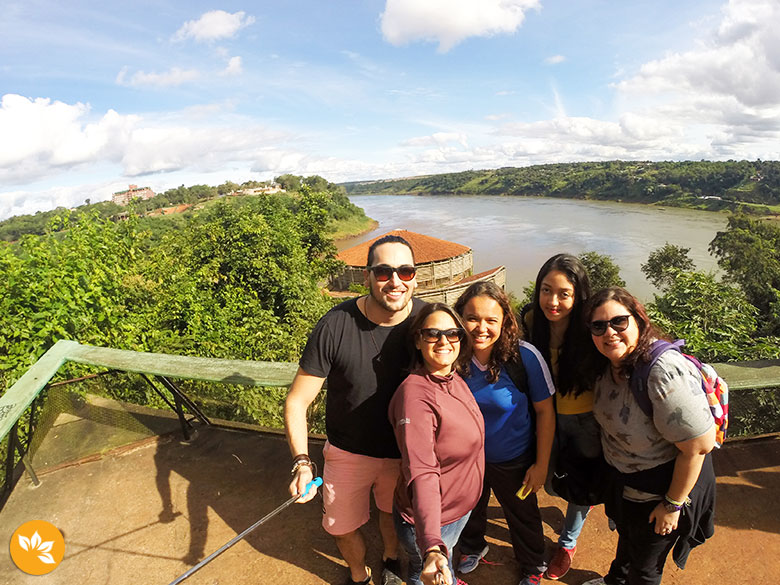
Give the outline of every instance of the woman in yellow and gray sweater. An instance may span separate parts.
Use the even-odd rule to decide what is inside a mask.
[[[557,254],[545,262],[538,274],[535,285],[533,303],[524,311],[523,320],[527,339],[538,348],[547,362],[555,380],[556,434],[558,459],[565,457],[569,460],[598,458],[601,454],[599,427],[593,415],[593,391],[580,385],[580,365],[593,353],[590,336],[582,321],[582,307],[592,291],[586,269],[577,257],[567,254]],[[577,540],[591,506],[569,502],[562,531],[558,543],[559,547],[549,562],[545,576],[550,579],[559,579],[568,571],[575,553]]]

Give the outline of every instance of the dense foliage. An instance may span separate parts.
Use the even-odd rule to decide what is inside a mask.
[[[652,284],[657,288],[663,288],[670,285],[674,281],[674,277],[677,271],[690,271],[694,269],[695,265],[688,255],[690,248],[686,248],[667,243],[663,247],[651,253],[648,258],[647,262],[641,265],[641,269],[643,273]]]
[[[124,221],[106,220],[95,213],[82,215],[74,224],[68,211],[57,218],[43,236],[25,236],[16,244],[0,244],[0,388],[5,389],[60,338],[75,339],[82,343],[143,351],[242,359],[291,361],[296,360],[314,323],[333,303],[321,290],[321,284],[339,266],[329,234],[336,217],[355,212],[342,193],[313,192],[304,186],[299,193],[236,199],[222,199],[196,213],[180,228],[155,239],[134,214]]]
[[[102,218],[123,218],[130,212],[142,216],[158,210],[178,206],[196,207],[215,199],[230,195],[242,196],[245,190],[269,186],[269,182],[249,181],[239,184],[228,181],[216,187],[207,185],[177,186],[146,200],[135,199],[128,207],[122,207],[109,200],[91,204],[90,199],[86,199],[84,204],[70,210],[68,226],[76,224],[82,215],[97,215]],[[287,192],[298,192],[305,188],[312,192],[327,192],[339,200],[329,206],[331,211],[342,214],[341,219],[359,212],[347,201],[344,188],[334,184],[317,175],[302,177],[287,174],[276,178],[274,182]],[[24,235],[34,234],[41,235],[51,228],[53,220],[65,212],[65,207],[49,211],[41,212],[30,215],[19,215],[0,221],[0,240],[9,241],[16,241]],[[151,225],[157,228],[159,223]]]
[[[743,216],[734,216],[729,219],[726,231],[718,232],[710,246],[710,252],[719,258],[718,263],[726,272],[731,280],[740,286],[747,298],[760,312],[759,331],[764,334],[773,335],[780,335],[780,226],[773,222],[756,220]]]
[[[757,161],[697,162],[664,162],[622,161],[550,164],[519,168],[509,167],[492,170],[471,171],[389,180],[344,183],[348,194],[466,194],[538,196],[651,203],[716,210],[727,209],[769,213],[768,206],[780,204],[780,161]]]
[[[624,287],[626,283],[620,276],[620,271],[619,267],[611,256],[599,254],[595,252],[585,252],[578,257],[588,272],[592,291],[596,291],[611,286],[619,286]]]

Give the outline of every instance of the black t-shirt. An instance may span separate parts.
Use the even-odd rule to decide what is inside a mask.
[[[389,402],[396,389],[405,376],[411,357],[407,344],[407,332],[412,319],[425,303],[414,297],[411,315],[397,326],[379,326],[367,319],[358,308],[356,298],[346,301],[333,308],[321,318],[310,335],[299,363],[300,367],[309,375],[327,378],[326,413],[326,433],[331,444],[349,452],[381,458],[399,458],[400,455],[388,417]]]

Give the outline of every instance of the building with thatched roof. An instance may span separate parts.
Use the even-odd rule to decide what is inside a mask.
[[[364,284],[363,271],[365,267],[369,248],[376,240],[387,235],[394,235],[402,237],[411,245],[415,258],[418,288],[416,296],[425,300],[452,303],[466,287],[474,281],[483,280],[493,281],[503,288],[506,282],[505,267],[500,266],[473,276],[473,257],[472,250],[464,245],[401,229],[397,229],[340,252],[337,257],[345,263],[346,267],[343,273],[331,281],[330,288],[335,291],[347,291],[352,283]]]

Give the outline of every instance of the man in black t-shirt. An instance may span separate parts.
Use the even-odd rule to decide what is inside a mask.
[[[364,274],[370,294],[340,304],[332,309],[318,322],[309,338],[285,404],[285,422],[289,445],[294,458],[290,494],[299,495],[313,478],[311,461],[308,456],[308,435],[306,412],[327,379],[325,467],[323,471],[323,526],[335,539],[351,573],[346,584],[371,583],[371,571],[366,565],[366,546],[359,529],[369,518],[370,494],[372,490],[379,512],[379,525],[384,547],[381,585],[401,585],[397,540],[392,519],[392,498],[400,468],[400,456],[388,418],[388,405],[410,361],[406,340],[409,323],[424,302],[411,298],[417,284],[412,248],[402,237],[389,235],[375,241],[369,248],[367,266]],[[310,501],[317,491],[313,488],[300,502]]]

